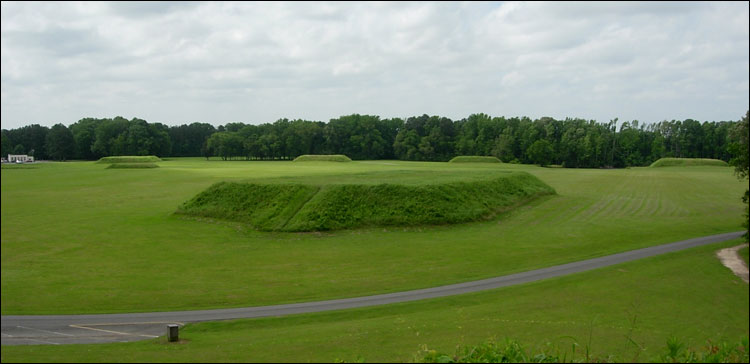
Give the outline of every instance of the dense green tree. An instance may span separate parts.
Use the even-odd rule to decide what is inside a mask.
[[[2,130],[0,133],[0,137],[1,141],[0,146],[0,154],[3,158],[7,158],[7,155],[12,153],[13,144],[9,137],[7,135],[7,130]]]
[[[244,127],[246,126],[246,124],[239,122],[232,122],[225,124],[224,129],[225,127],[225,131],[230,132],[236,132],[240,130]]]
[[[394,152],[396,157],[401,160],[421,160],[421,154],[419,150],[420,138],[416,130],[412,130],[402,129],[398,134],[394,142]]]
[[[585,165],[585,159],[588,154],[586,148],[585,140],[586,134],[584,120],[577,119],[575,120],[566,120],[568,125],[569,125],[563,133],[560,141],[557,146],[559,150],[558,155],[561,160],[561,164],[566,167],[580,167]],[[534,159],[531,155],[530,158]]]
[[[126,145],[123,154],[132,155],[151,155],[150,151],[155,147],[153,145],[154,141],[151,135],[151,131],[149,125],[145,120],[135,118],[128,122],[128,127],[125,133],[126,135]]]
[[[172,147],[171,139],[169,133],[169,127],[160,123],[149,123],[143,119],[135,118],[129,121],[121,117],[116,117],[112,119],[101,119],[94,122],[87,120],[75,129],[74,136],[78,135],[79,149],[87,144],[90,137],[91,126],[95,125],[93,142],[90,148],[92,158],[99,158],[105,156],[130,155],[154,155],[162,157],[170,155]]]
[[[169,127],[161,123],[148,124],[149,128],[149,137],[151,140],[150,147],[147,155],[155,155],[161,157],[170,156],[172,145],[169,135]]]
[[[592,120],[574,119],[557,120],[548,116],[533,120],[527,117],[493,117],[479,113],[457,121],[445,117],[424,115],[405,118],[381,119],[377,116],[353,114],[332,119],[328,122],[280,119],[275,122],[256,125],[233,122],[215,128],[206,122],[170,127],[136,118],[129,120],[119,117],[111,119],[83,118],[69,127],[75,142],[75,158],[94,159],[107,155],[206,156],[220,156],[226,159],[290,159],[302,154],[345,154],[355,159],[391,159],[437,161],[448,160],[456,155],[494,155],[506,162],[534,163],[538,157],[531,145],[544,139],[551,150],[548,163],[581,168],[644,166],[662,157],[697,157],[727,160],[731,157],[727,147],[729,131],[736,125],[735,121],[701,122],[692,119],[667,121],[651,124],[640,123],[636,120],[619,123],[617,119],[602,124]],[[24,145],[23,153],[34,154],[37,159],[46,158],[51,146],[46,145],[47,128],[35,125],[3,131],[3,151],[7,152],[19,145]],[[209,142],[211,136],[224,132]]]
[[[527,151],[528,158],[533,162],[531,163],[537,164],[541,166],[545,166],[550,164],[552,160],[553,156],[553,149],[551,143],[544,139],[539,139],[530,146]]]
[[[254,125],[248,125],[237,132],[243,140],[243,151],[245,156],[247,160],[254,159],[258,159],[262,158],[261,147],[259,142],[260,134],[258,126]]]
[[[478,155],[486,156],[490,155],[493,148],[495,139],[500,133],[499,127],[497,120],[493,120],[488,114],[479,113],[470,115],[467,122],[470,124],[475,122],[476,128],[476,136],[473,144],[475,150],[475,154]]]
[[[620,148],[620,152],[622,155],[626,165],[631,165],[635,166],[639,165],[643,165],[643,156],[641,152],[641,142],[640,137],[642,133],[638,128],[638,122],[637,120],[632,123],[626,121],[622,123],[618,137]]]
[[[384,138],[381,130],[388,130],[387,126],[383,125],[379,117],[370,115],[352,114],[333,119],[324,127],[325,149],[329,154],[344,154],[353,159],[380,159],[389,155],[391,146],[387,142],[391,137]]]
[[[69,128],[73,135],[76,146],[75,158],[80,159],[92,160],[97,158],[92,150],[96,134],[96,130],[99,125],[105,119],[85,118],[73,124]]]
[[[750,117],[750,111],[748,111],[744,117],[737,123],[731,131],[730,136],[731,141],[730,150],[734,156],[729,163],[735,167],[735,173],[739,179],[744,180],[749,179],[750,159],[749,155],[750,151],[750,129],[748,125],[748,120]],[[750,190],[747,189],[742,199],[746,205],[743,226],[748,229],[750,217],[749,213],[748,204],[750,198]],[[749,233],[746,229],[744,237],[748,242]]]
[[[325,124],[321,122],[315,122],[298,119],[289,122],[281,136],[285,150],[285,154],[288,158],[292,159],[304,154],[322,154],[325,143],[324,130]]]
[[[729,163],[735,167],[735,172],[739,178],[744,179],[748,178],[750,162],[749,151],[749,136],[748,119],[750,116],[750,110],[733,128],[730,135],[731,142],[730,146],[730,150],[733,156]]]
[[[204,148],[206,141],[217,129],[212,125],[207,123],[200,123],[196,122],[188,125],[184,124],[179,126],[170,127],[168,132],[172,147],[170,156],[190,157],[203,156]]]
[[[377,124],[380,134],[384,141],[384,147],[385,147],[382,158],[386,159],[396,159],[394,148],[395,141],[398,134],[404,125],[404,120],[400,118],[392,118],[390,119],[383,119]]]
[[[408,118],[394,138],[393,151],[396,158],[410,160],[446,161],[455,156],[455,152],[456,124],[448,118],[436,116],[429,116],[425,114],[421,116]]]
[[[91,146],[91,151],[94,158],[99,158],[107,156],[127,155],[126,150],[126,141],[129,124],[128,120],[118,116],[113,119],[104,119],[96,126],[94,142]]]
[[[514,146],[516,140],[512,134],[512,128],[508,127],[496,138],[494,147],[491,153],[499,159],[504,162],[510,162],[515,160]]]
[[[207,148],[212,154],[220,157],[224,160],[229,160],[244,156],[243,155],[243,140],[237,133],[227,132],[216,132],[207,141]]]
[[[46,149],[49,158],[60,161],[64,161],[74,157],[76,148],[75,140],[72,133],[69,128],[62,124],[55,124],[46,135]]]
[[[42,160],[48,158],[45,147],[46,138],[49,128],[37,124],[33,124],[16,129],[7,130],[8,137],[12,145],[15,145],[14,152],[15,152],[19,144],[23,146],[23,152],[13,154],[27,154],[35,157],[36,160]]]

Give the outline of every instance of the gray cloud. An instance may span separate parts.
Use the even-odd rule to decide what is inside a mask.
[[[137,117],[172,125],[200,121],[222,124],[230,121],[271,122],[281,117],[324,120],[350,113],[371,113],[386,117],[437,114],[457,119],[476,112],[509,116],[580,117],[605,121],[615,118],[655,122],[663,119],[736,120],[748,109],[749,48],[748,3],[485,3],[275,3],[172,3],[46,3],[2,2],[2,128],[13,128],[32,123],[51,125],[60,122],[70,124],[84,117]]]

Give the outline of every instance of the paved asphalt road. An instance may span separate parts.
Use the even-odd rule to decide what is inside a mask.
[[[371,306],[441,297],[498,288],[581,272],[666,253],[737,238],[744,232],[734,232],[681,241],[582,261],[493,278],[438,287],[364,297],[281,305],[226,309],[122,314],[12,316],[6,315],[1,317],[2,345],[97,343],[136,341],[166,335],[166,325],[197,322],[287,315]]]

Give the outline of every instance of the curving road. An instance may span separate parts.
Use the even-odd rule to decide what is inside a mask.
[[[697,238],[560,265],[509,275],[481,280],[424,289],[362,297],[281,305],[226,309],[118,314],[17,316],[3,315],[1,319],[2,345],[59,344],[120,342],[141,340],[166,335],[166,324],[182,324],[195,322],[276,316],[363,307],[419,300],[493,289],[576,273],[708,244],[739,238],[744,232],[734,232]]]

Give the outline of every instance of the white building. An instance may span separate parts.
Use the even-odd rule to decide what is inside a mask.
[[[20,162],[23,163],[30,162],[34,162],[34,158],[33,156],[23,155],[13,155],[9,154],[8,157],[8,161],[11,163],[16,163]]]

